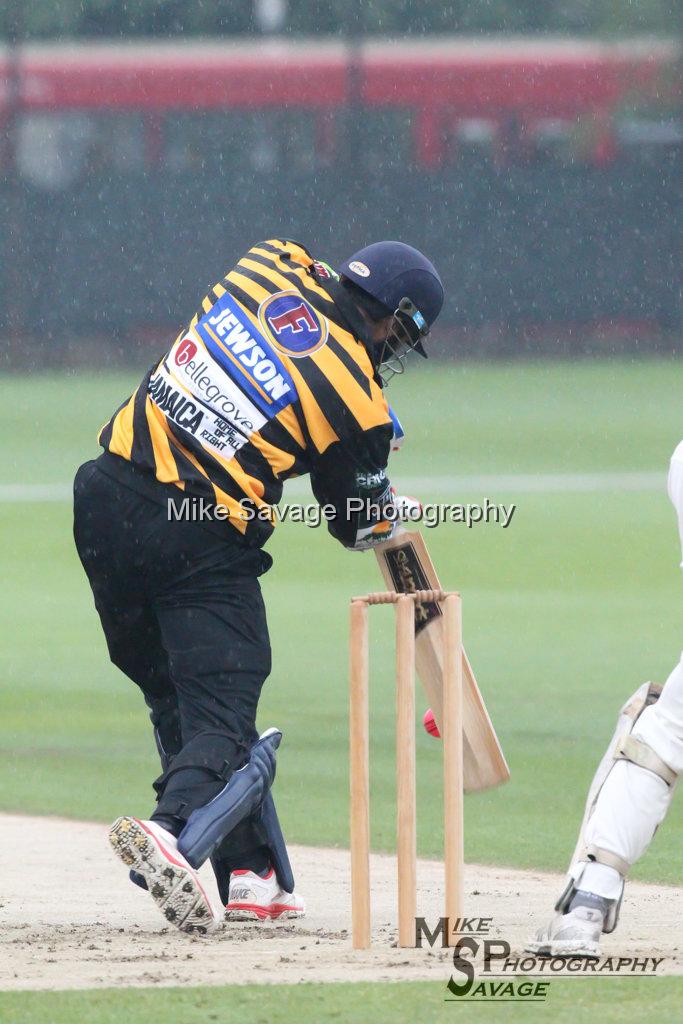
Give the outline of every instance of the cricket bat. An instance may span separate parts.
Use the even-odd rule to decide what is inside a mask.
[[[463,689],[464,787],[466,792],[485,790],[506,782],[511,775],[468,659],[463,648]],[[402,530],[394,537],[376,546],[374,550],[387,587],[400,593],[442,588],[420,532]],[[415,604],[415,645],[416,669],[440,731],[443,705],[442,648],[443,614],[438,602]]]

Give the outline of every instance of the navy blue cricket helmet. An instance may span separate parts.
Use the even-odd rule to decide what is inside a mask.
[[[341,265],[338,271],[383,305],[390,314],[397,309],[402,298],[408,297],[419,311],[429,327],[433,325],[441,310],[444,298],[444,290],[440,276],[431,261],[414,247],[398,241],[383,241],[370,244],[357,252]]]
[[[383,241],[370,244],[354,254],[339,267],[339,273],[373,300],[386,315],[394,314],[394,321],[387,344],[387,351],[380,361],[388,366],[392,374],[402,371],[406,351],[414,350],[427,357],[420,338],[425,337],[441,311],[444,298],[443,284],[437,270],[428,258],[414,247],[398,241]]]

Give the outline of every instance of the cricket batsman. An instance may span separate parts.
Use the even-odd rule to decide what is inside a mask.
[[[645,852],[668,810],[678,778],[683,771],[683,655],[662,687],[645,682],[621,708],[614,736],[591,784],[577,846],[569,868],[566,886],[555,907],[556,913],[547,926],[539,930],[526,947],[532,952],[550,956],[565,955],[599,958],[601,933],[611,933],[616,928],[626,878],[631,867]],[[683,547],[683,445],[682,441],[671,457],[667,492],[677,512],[680,538]]]
[[[158,802],[148,821],[124,815],[110,827],[112,849],[172,924],[184,932],[211,933],[221,921],[303,916],[305,908],[294,881],[271,792],[280,733],[270,728],[259,739],[255,724],[261,688],[271,669],[271,650],[259,579],[273,564],[263,547],[273,531],[284,480],[309,473],[316,500],[333,508],[329,532],[349,550],[362,550],[390,537],[396,526],[386,509],[395,505],[386,470],[392,440],[402,433],[384,397],[383,387],[413,350],[426,355],[422,343],[443,306],[443,285],[431,261],[409,245],[389,240],[368,245],[334,270],[294,241],[273,239],[254,246],[207,295],[185,329],[101,430],[101,456],[79,467],[74,484],[74,537],[91,586],[112,662],[141,689],[151,720],[162,769],[154,785]],[[204,890],[196,870],[210,858],[224,908],[219,915]]]

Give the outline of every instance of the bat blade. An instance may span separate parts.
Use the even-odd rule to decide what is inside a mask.
[[[510,772],[467,656],[463,649],[463,722],[464,744],[464,787],[467,792],[485,790],[499,785],[509,780]],[[414,531],[401,531],[397,536],[376,546],[374,550],[386,585],[391,590],[402,593],[425,589],[442,589],[421,533]],[[443,617],[438,603],[416,603],[415,611],[416,651],[416,668],[440,732],[443,706]]]

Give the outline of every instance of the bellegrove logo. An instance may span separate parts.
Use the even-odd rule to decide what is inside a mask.
[[[560,956],[546,956],[513,953],[512,944],[503,938],[491,937],[493,918],[463,917],[451,922],[446,918],[440,918],[432,928],[424,918],[416,918],[415,945],[421,949],[425,943],[433,948],[438,942],[443,947],[452,946],[453,972],[447,982],[446,1001],[507,1002],[544,1002],[550,991],[550,976],[576,974],[633,976],[638,975],[655,975],[665,957],[608,957],[590,958],[572,955]]]

